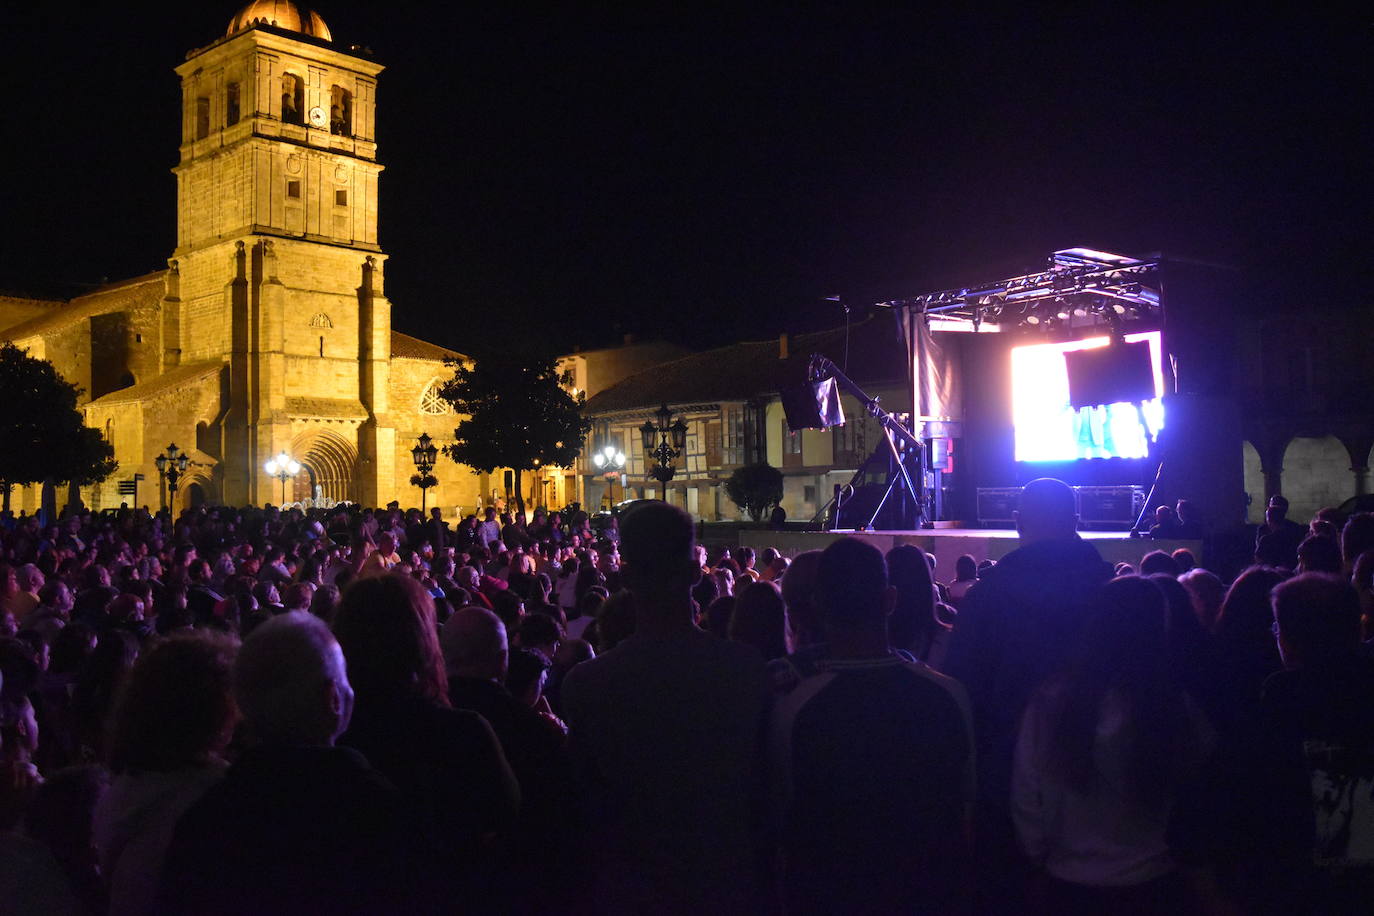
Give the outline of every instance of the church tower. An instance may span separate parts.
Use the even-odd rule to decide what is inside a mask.
[[[220,499],[231,506],[280,501],[280,485],[262,470],[268,458],[285,449],[307,468],[289,499],[314,492],[373,505],[395,477],[395,430],[389,416],[390,305],[383,293],[383,256],[377,240],[379,165],[375,138],[377,77],[383,68],[357,48],[338,47],[321,17],[289,0],[255,0],[234,16],[223,39],[190,53],[177,70],[182,85],[182,129],[177,178],[177,240],[162,310],[162,368],[224,359],[223,412],[198,446],[219,450]]]

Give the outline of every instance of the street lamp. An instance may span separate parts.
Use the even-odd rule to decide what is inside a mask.
[[[611,499],[613,495],[613,480],[624,468],[626,461],[626,455],[614,444],[608,444],[592,454],[592,461],[598,470],[602,472],[607,482],[608,491],[606,499],[614,505]]]
[[[264,468],[269,476],[275,477],[281,481],[281,504],[285,505],[285,489],[287,480],[296,476],[301,469],[301,465],[289,456],[287,452],[283,451],[266,462]]]
[[[180,449],[173,443],[168,446],[163,454],[159,454],[154,460],[157,470],[167,489],[167,498],[163,508],[170,508],[174,501],[174,495],[177,489],[177,482],[186,471],[189,464],[189,456],[179,450]]]
[[[415,445],[411,450],[413,461],[418,473],[412,476],[411,481],[412,485],[419,487],[422,493],[422,515],[427,511],[427,490],[438,483],[437,479],[431,473],[436,464],[438,450],[427,433],[422,432]]]
[[[688,427],[681,417],[670,424],[671,412],[665,403],[655,413],[656,422],[648,419],[640,428],[646,457],[655,463],[650,472],[653,477],[660,481],[663,501],[667,502],[667,484],[675,475],[676,469],[673,463],[676,458],[681,455],[685,447]]]

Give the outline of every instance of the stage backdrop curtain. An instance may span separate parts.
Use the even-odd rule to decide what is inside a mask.
[[[920,436],[931,437],[949,434],[946,424],[959,422],[962,418],[962,394],[960,381],[959,348],[950,341],[941,340],[949,332],[933,333],[923,312],[909,306],[899,309],[899,321],[905,340],[912,373],[913,419],[924,426],[924,430],[914,430]]]

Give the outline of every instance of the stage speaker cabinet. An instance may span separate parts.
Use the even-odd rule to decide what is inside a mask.
[[[1011,528],[1015,523],[1014,511],[1018,508],[1021,487],[1003,487],[999,488],[977,488],[977,519],[979,524],[990,527]]]
[[[1138,486],[1084,486],[1076,488],[1080,524],[1084,526],[1123,526],[1129,528],[1139,516],[1144,504],[1145,490]]]
[[[808,382],[783,389],[780,393],[780,398],[789,430],[794,432],[806,429],[822,429],[844,424],[845,420],[838,387],[834,377],[822,380]]]

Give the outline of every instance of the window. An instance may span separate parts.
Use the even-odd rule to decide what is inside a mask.
[[[817,500],[817,487],[814,485],[805,485],[803,488],[803,498],[804,502],[810,505],[814,505]]]
[[[322,359],[325,355],[324,348],[324,337],[320,335],[319,340],[319,355]]]
[[[851,415],[845,424],[833,427],[832,432],[836,465],[842,467],[856,467],[868,457],[867,443],[868,439],[864,416]]]
[[[227,87],[226,98],[226,125],[232,125],[237,123],[240,119],[240,88],[238,83],[229,83]]]
[[[288,198],[297,199],[301,198],[301,184],[299,180],[288,180],[286,194]]]
[[[195,139],[199,140],[208,137],[210,120],[210,100],[205,97],[198,97],[195,104],[196,108],[195,115]]]
[[[304,125],[304,103],[303,82],[300,77],[294,74],[289,73],[282,75],[281,86],[281,120],[287,123]]]
[[[352,96],[350,92],[337,85],[332,87],[331,96],[330,128],[333,135],[352,136]]]
[[[449,402],[442,398],[441,391],[443,386],[441,381],[435,377],[423,390],[420,399],[420,413],[437,416],[449,413],[451,408]]]
[[[336,206],[347,206],[348,202],[348,192],[344,189],[336,189],[334,196]]]
[[[135,333],[135,343],[142,343],[143,339],[141,333]]]
[[[799,467],[803,465],[802,446],[802,432],[790,432],[784,419],[781,425],[782,431],[782,450],[784,467]]]
[[[710,422],[705,425],[704,445],[705,459],[707,468],[716,468],[722,464],[723,451],[722,446],[722,424],[718,422]]]
[[[723,407],[723,423],[722,432],[724,465],[741,465],[745,463],[745,412],[742,406]]]

